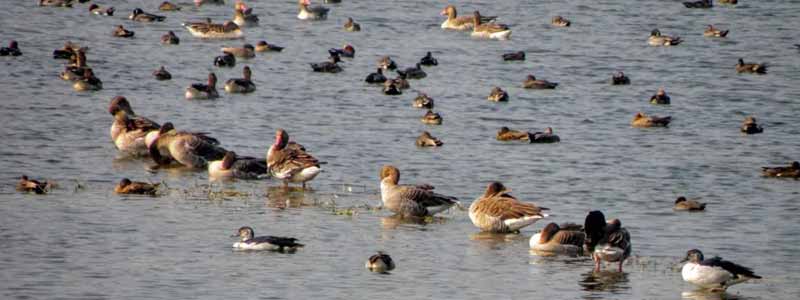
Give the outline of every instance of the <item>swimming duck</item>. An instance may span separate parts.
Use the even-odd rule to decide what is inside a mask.
[[[526,79],[523,83],[523,87],[527,89],[555,89],[558,85],[558,83],[552,82],[550,82],[546,80],[537,80],[535,76],[529,74]]]
[[[361,30],[361,27],[359,23],[354,22],[352,18],[348,16],[347,20],[343,26],[344,26],[345,31],[352,32],[356,32]]]
[[[321,6],[310,6],[311,4],[310,0],[298,0],[299,10],[299,14],[298,12],[297,18],[303,20],[322,20],[326,19],[329,9],[325,7]]]
[[[653,104],[670,104],[670,98],[665,92],[664,88],[659,88],[656,94],[651,97],[650,99],[650,103]]]
[[[748,63],[744,63],[743,59],[741,58],[740,57],[736,66],[736,71],[739,73],[749,73],[766,74],[767,70],[767,68],[766,64]]]
[[[555,223],[549,223],[538,233],[534,234],[529,241],[529,245],[532,250],[552,254],[561,254],[575,256],[583,253],[583,247],[586,235],[583,230],[579,225],[571,224],[567,224],[560,226]]]
[[[222,55],[215,57],[213,64],[218,67],[234,67],[236,63],[236,61],[235,57],[232,53],[228,52],[223,52],[223,55]]]
[[[109,113],[115,118],[110,128],[110,135],[113,142],[118,151],[131,155],[138,156],[145,156],[150,154],[145,141],[146,136],[149,132],[159,130],[160,126],[159,124],[147,118],[135,114],[126,98],[122,96],[116,96],[111,101],[109,108]]]
[[[365,266],[369,271],[379,273],[387,273],[395,268],[395,264],[390,256],[384,252],[378,251],[378,253],[370,257],[365,264]]]
[[[405,71],[397,70],[395,71],[399,74],[404,74],[406,78],[411,79],[421,79],[426,77],[427,76],[426,72],[422,69],[420,63],[416,63],[416,67],[410,67],[405,69]]]
[[[14,40],[10,41],[10,42],[8,47],[1,47],[0,50],[0,56],[18,56],[22,55],[22,53],[19,48],[18,45],[17,41]]]
[[[196,99],[213,99],[219,97],[216,87],[217,77],[213,72],[208,74],[207,84],[195,83],[186,88],[185,95],[186,100]]]
[[[29,179],[27,175],[22,175],[19,182],[17,183],[16,188],[17,191],[30,193],[32,192],[38,194],[43,194],[48,193],[52,185],[46,181],[40,181]]]
[[[272,51],[279,52],[283,50],[285,48],[276,45],[267,43],[267,42],[262,40],[258,42],[255,48],[256,53],[257,52],[263,52]]]
[[[329,58],[329,61],[318,63],[309,63],[314,72],[334,73],[338,73],[342,71],[342,68],[337,63],[341,61],[339,55],[334,52]]]
[[[626,229],[622,227],[620,219],[613,219],[607,222],[602,212],[598,211],[592,211],[586,216],[584,227],[586,234],[585,244],[595,263],[594,271],[599,273],[602,261],[611,262],[618,262],[618,272],[622,272],[622,266],[625,260],[629,257],[632,250],[630,235]]]
[[[112,33],[113,36],[118,37],[130,38],[134,36],[135,33],[126,29],[121,25],[118,25]]]
[[[201,133],[193,133],[181,131],[176,131],[172,123],[168,122],[163,124],[158,131],[152,131],[147,134],[145,138],[145,142],[151,157],[158,165],[170,165],[174,162],[187,167],[195,169],[205,169],[210,161],[221,160],[228,151],[216,144],[216,139],[210,138]]]
[[[508,193],[512,191],[499,182],[492,182],[487,187],[483,195],[471,204],[469,210],[469,216],[473,224],[483,231],[495,233],[506,233],[517,232],[522,228],[532,224],[539,220],[548,216],[542,212],[549,209],[542,207],[538,207],[532,203],[522,202]]]
[[[446,210],[458,203],[457,198],[443,195],[434,192],[434,187],[428,184],[416,185],[399,185],[400,171],[395,167],[390,165],[386,165],[381,168],[380,174],[381,199],[385,207],[389,210],[403,217],[420,217],[431,216],[435,214]]]
[[[447,16],[447,19],[441,24],[441,28],[446,29],[462,30],[466,30],[473,29],[474,25],[474,16],[466,16],[458,17],[456,8],[452,5],[448,5],[441,11],[440,15]],[[490,22],[497,18],[495,16],[481,16],[480,23]]]
[[[749,268],[724,260],[720,257],[714,257],[710,259],[704,259],[704,254],[699,250],[694,249],[687,251],[686,257],[682,261],[687,263],[682,267],[681,274],[684,281],[691,283],[705,289],[713,291],[723,291],[733,285],[752,279],[761,279],[762,277],[757,275]]]
[[[330,48],[328,51],[331,55],[336,54],[342,57],[351,58],[353,58],[355,54],[355,50],[353,46],[348,44],[341,49],[334,48]]]
[[[630,79],[621,71],[620,71],[615,74],[612,75],[611,85],[626,85],[630,84]]]
[[[498,87],[494,87],[487,98],[487,100],[497,102],[503,102],[508,101],[509,97],[507,93],[505,91]]]
[[[181,9],[181,7],[168,1],[163,1],[159,6],[159,10],[164,11],[177,11]]]
[[[671,46],[680,44],[682,41],[680,37],[673,37],[660,34],[662,33],[658,29],[654,29],[651,33],[650,37],[648,39],[648,44],[655,46]]]
[[[221,49],[224,53],[228,53],[232,54],[237,57],[242,58],[251,58],[255,57],[255,49],[252,45],[248,43],[249,44],[244,44],[243,47],[224,47]]]
[[[439,139],[434,137],[427,131],[423,131],[423,132],[416,140],[415,144],[419,147],[436,147],[441,146],[444,144]]]
[[[387,79],[383,74],[381,68],[377,68],[376,72],[372,73],[371,73],[365,78],[365,82],[370,83],[378,83],[383,84]]]
[[[72,7],[74,0],[39,0],[39,6],[60,7]]]
[[[259,20],[258,16],[252,13],[252,8],[248,8],[242,1],[236,1],[235,5],[233,22],[241,27],[248,26],[256,26],[259,24]]]
[[[533,143],[553,143],[560,142],[560,137],[554,134],[553,135],[553,130],[551,127],[547,127],[544,132],[538,132],[531,134],[530,135],[530,142]]]
[[[510,128],[504,126],[496,133],[496,139],[499,141],[508,141],[515,140],[530,141],[531,136],[529,132],[515,130],[511,130]]]
[[[173,31],[167,31],[169,32],[161,36],[161,43],[164,44],[169,44],[176,45],[180,43],[180,39],[175,35]]]
[[[479,11],[475,11],[473,21],[474,25],[473,30],[471,34],[472,37],[505,40],[510,38],[511,32],[510,28],[506,24],[490,23],[482,23]]]
[[[378,60],[378,67],[379,67],[385,70],[395,70],[397,67],[396,63],[388,56],[384,56]]]
[[[727,4],[736,5],[738,2],[738,0],[718,0],[717,2],[721,4]]]
[[[255,179],[268,173],[266,160],[251,157],[239,156],[234,151],[228,151],[222,159],[209,162],[208,167],[208,171],[209,177],[217,179]]]
[[[683,5],[688,8],[712,8],[713,6],[712,1],[710,0],[698,0],[700,1],[687,2],[683,2]]]
[[[114,7],[110,7],[106,9],[104,9],[93,3],[89,7],[89,12],[93,14],[105,16],[113,16],[114,11],[115,11]]]
[[[755,118],[751,116],[747,116],[743,122],[743,123],[740,129],[742,133],[749,134],[756,134],[761,133],[763,132],[763,128],[756,123],[756,119]]]
[[[305,245],[297,243],[297,238],[269,236],[263,236],[255,237],[253,229],[250,227],[244,226],[239,229],[234,237],[240,238],[240,241],[233,244],[233,248],[241,250],[266,250],[284,252],[293,252]]]
[[[681,196],[675,200],[673,210],[678,211],[702,211],[706,208],[706,203],[701,203],[695,200],[687,200],[685,197]]]
[[[160,185],[159,183],[153,184],[143,182],[133,181],[127,178],[123,178],[114,188],[114,192],[118,194],[128,194],[149,195],[154,196],[157,192]]]
[[[406,75],[407,74],[403,73],[397,75],[399,76],[391,80],[394,85],[399,89],[401,90],[410,88],[410,83],[406,79]]]
[[[256,87],[251,78],[252,74],[251,70],[248,65],[243,68],[243,78],[237,78],[229,79],[225,84],[224,88],[226,92],[231,93],[250,93],[255,91]]]
[[[227,21],[222,24],[218,24],[212,23],[211,19],[207,18],[205,22],[190,22],[182,24],[193,36],[203,38],[229,39],[240,38],[244,35],[240,27],[231,21]]]
[[[705,30],[704,31],[704,36],[709,37],[726,37],[729,31],[730,30],[720,30],[709,24]]]
[[[762,175],[766,177],[772,177],[791,178],[800,179],[800,162],[794,161],[789,166],[785,167],[762,167]]]
[[[383,93],[387,95],[401,95],[402,93],[401,89],[396,85],[394,81],[390,80],[388,80],[384,82],[383,91]]]
[[[314,179],[321,171],[320,162],[301,147],[290,147],[289,136],[287,132],[281,128],[276,131],[275,141],[269,149],[267,153],[267,162],[269,171],[272,176],[283,181],[284,187],[288,187],[289,182],[302,183],[302,187],[306,188],[306,182]]]
[[[161,16],[148,13],[144,12],[143,10],[139,8],[135,8],[131,14],[129,15],[129,19],[132,20],[140,22],[160,22],[165,20],[166,18],[165,16]]]
[[[525,59],[525,55],[524,51],[517,51],[519,52],[514,52],[502,54],[502,57],[504,61],[524,61]]]
[[[172,77],[170,73],[166,70],[164,66],[161,66],[159,69],[153,72],[153,76],[158,80],[162,80],[160,81],[166,80],[170,80]]]
[[[571,22],[561,16],[556,16],[552,18],[551,23],[553,26],[560,27],[569,27],[571,24]]]
[[[412,106],[416,108],[423,108],[432,109],[434,106],[434,99],[430,97],[425,93],[424,93],[419,92],[417,96],[413,101]]]
[[[441,116],[437,113],[436,113],[429,109],[424,116],[420,119],[423,124],[436,125],[441,125],[443,120]]]
[[[62,59],[77,60],[78,51],[80,47],[70,41],[66,41],[63,48],[54,50],[53,53],[53,59]]]
[[[419,65],[429,66],[434,66],[438,65],[438,60],[432,56],[432,54],[429,50],[424,57],[420,59]]]
[[[87,68],[84,70],[84,74],[82,78],[75,81],[73,85],[74,90],[79,91],[97,91],[102,89],[103,87],[101,80],[99,78],[95,77],[93,72],[91,68]]]
[[[667,127],[671,121],[671,116],[662,117],[654,116],[648,116],[641,112],[637,112],[632,121],[631,122],[632,127],[637,127],[641,128],[650,127]]]

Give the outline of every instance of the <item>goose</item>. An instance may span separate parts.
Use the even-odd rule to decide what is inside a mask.
[[[125,29],[122,25],[118,25],[112,33],[112,35],[116,37],[131,38],[135,35],[135,32]]]
[[[474,25],[475,16],[466,16],[458,17],[456,8],[452,5],[448,5],[441,11],[440,15],[447,16],[447,19],[441,24],[441,28],[443,29],[466,30],[473,29]],[[497,18],[495,16],[481,16],[480,23],[490,22]]]
[[[530,135],[530,143],[555,143],[560,142],[559,136],[554,134],[552,127],[547,127],[544,132],[537,132]]]
[[[432,56],[432,54],[429,50],[424,57],[420,59],[419,65],[430,66],[434,66],[438,65],[438,60]]]
[[[239,58],[251,58],[255,57],[255,49],[253,45],[247,43],[240,47],[224,47],[220,49],[224,53],[229,53]]]
[[[257,43],[255,49],[256,52],[265,52],[272,51],[279,52],[283,50],[285,48],[276,45],[267,43],[267,42],[262,40]]]
[[[106,9],[99,7],[96,3],[95,5],[94,3],[90,5],[88,9],[90,13],[97,15],[106,16],[113,16],[114,11],[115,11],[114,7],[104,8]]]
[[[571,22],[561,16],[556,16],[552,18],[551,23],[553,26],[560,27],[569,27],[571,24]]]
[[[751,279],[761,279],[762,277],[754,273],[751,269],[723,259],[720,257],[714,257],[709,259],[705,259],[703,253],[697,249],[693,249],[688,251],[682,262],[686,262],[681,270],[681,274],[684,281],[691,283],[705,289],[713,291],[723,291],[733,285],[744,282]]]
[[[591,211],[587,216],[585,221],[584,228],[586,235],[585,244],[595,263],[594,272],[600,272],[602,261],[609,262],[618,262],[618,273],[623,271],[622,266],[625,260],[629,257],[632,250],[630,235],[626,229],[622,227],[620,219],[613,219],[607,222],[602,212],[598,211]]]
[[[534,75],[530,74],[526,78],[526,79],[523,83],[523,88],[530,89],[555,89],[558,85],[558,83],[552,82],[545,80],[538,80]]]
[[[402,217],[421,217],[432,216],[435,214],[446,210],[458,203],[457,198],[443,195],[434,192],[434,187],[427,184],[412,186],[414,185],[399,185],[400,171],[395,167],[390,165],[386,165],[381,168],[380,173],[381,200],[387,209]]]
[[[256,179],[268,173],[266,160],[251,157],[239,156],[234,151],[228,151],[221,160],[217,160],[209,162],[207,170],[210,178],[221,179]]]
[[[171,74],[167,71],[163,65],[159,67],[159,69],[153,72],[153,76],[158,80],[162,81],[165,80],[169,80],[172,78]]]
[[[766,64],[749,63],[745,63],[742,58],[739,58],[736,68],[737,73],[749,73],[766,74],[767,70],[767,68]]]
[[[395,264],[390,256],[382,251],[378,251],[378,253],[370,257],[365,264],[365,266],[369,271],[379,273],[387,273],[395,268]]]
[[[52,186],[52,184],[46,181],[40,181],[31,179],[26,175],[22,175],[19,181],[16,186],[16,190],[22,192],[40,194],[45,194],[49,192]]]
[[[228,52],[223,52],[223,55],[222,55],[215,57],[213,64],[218,67],[234,67],[236,63],[236,59],[234,55],[232,53]]]
[[[98,91],[103,89],[102,81],[95,76],[91,68],[87,68],[84,70],[84,74],[82,78],[77,80],[73,83],[73,89],[77,91]]]
[[[159,183],[153,184],[143,182],[133,181],[127,178],[124,178],[115,186],[114,191],[117,194],[129,194],[148,195],[155,196],[157,192],[160,185]]]
[[[651,97],[649,102],[652,104],[670,104],[670,98],[666,93],[664,89],[665,88],[659,88],[656,94]]]
[[[238,242],[234,243],[232,247],[238,250],[264,250],[284,252],[293,252],[305,245],[298,243],[296,238],[271,236],[260,236],[256,237],[252,228],[244,225],[243,227],[239,228],[236,234],[232,236],[240,239]]]
[[[479,11],[475,11],[473,21],[474,25],[473,30],[471,34],[472,37],[505,40],[510,38],[511,32],[510,28],[506,24],[488,23],[482,23]]]
[[[406,78],[411,79],[421,79],[426,77],[427,75],[425,71],[421,69],[421,64],[417,62],[416,67],[411,67],[407,68],[403,71],[397,70],[396,72],[399,74],[404,74]]]
[[[211,19],[207,18],[205,22],[190,22],[181,24],[194,36],[200,38],[223,39],[230,39],[241,38],[244,34],[240,27],[231,21],[227,21],[222,24],[218,24],[212,23]]]
[[[651,33],[650,37],[648,39],[648,44],[655,46],[671,46],[680,44],[682,41],[680,37],[673,37],[660,34],[662,33],[658,29],[654,29]]]
[[[177,11],[181,9],[181,7],[168,1],[163,1],[159,6],[159,10],[164,11]]]
[[[435,147],[442,146],[443,142],[437,138],[433,137],[428,131],[423,131],[421,135],[417,138],[415,144],[419,147]]]
[[[611,85],[626,85],[630,84],[630,80],[628,76],[625,75],[623,71],[618,71],[617,73],[612,75]]]
[[[237,78],[229,79],[225,84],[224,88],[226,92],[231,93],[250,93],[255,91],[256,87],[251,78],[252,74],[251,70],[249,66],[245,66],[243,69],[243,78]]]
[[[18,42],[14,40],[10,41],[10,42],[8,47],[4,47],[0,48],[0,56],[18,56],[22,55],[22,53],[20,49],[19,50]]]
[[[709,24],[705,30],[704,31],[704,36],[709,37],[726,37],[729,32],[729,30],[720,30]]]
[[[322,20],[327,19],[327,15],[330,9],[322,6],[310,6],[311,4],[310,0],[298,0],[299,12],[296,18],[303,20]]]
[[[700,1],[684,2],[683,1],[683,5],[687,8],[712,8],[713,4],[711,0],[698,0]]]
[[[430,97],[425,93],[420,92],[415,98],[412,103],[412,107],[418,108],[422,108],[431,109],[434,107],[434,99]]]
[[[213,72],[208,74],[207,84],[195,83],[186,88],[185,93],[185,98],[188,100],[197,99],[195,100],[208,99],[214,99],[220,96],[219,95],[216,89],[217,76]]]
[[[499,182],[492,182],[487,187],[483,195],[472,203],[469,208],[469,216],[473,224],[484,232],[501,233],[508,233],[517,232],[522,228],[530,225],[543,218],[549,216],[542,212],[549,208],[539,207],[533,204],[520,201],[508,193],[512,191]]]
[[[504,126],[499,129],[496,135],[496,140],[501,141],[506,141],[519,140],[526,141],[530,142],[531,136],[529,132],[513,130],[508,127]]]
[[[524,51],[516,51],[518,52],[513,52],[502,54],[502,57],[504,61],[524,61],[526,57]]]
[[[206,137],[204,134],[199,134],[180,131],[176,131],[172,123],[168,122],[163,124],[158,131],[152,131],[147,134],[145,138],[145,142],[151,157],[159,166],[169,165],[175,162],[181,165],[194,169],[205,169],[210,161],[221,160],[228,151],[223,148],[215,144],[215,139]]]
[[[123,96],[115,96],[111,101],[109,105],[109,113],[115,118],[110,128],[110,135],[113,142],[118,151],[129,155],[138,156],[145,156],[150,154],[145,142],[146,136],[149,132],[159,130],[161,126],[157,123],[145,117],[136,115],[132,109],[128,100]]]
[[[135,8],[131,14],[129,15],[129,19],[134,21],[143,22],[161,22],[165,20],[167,16],[164,16],[156,15],[144,12],[143,10],[139,8]]]
[[[499,87],[494,87],[491,91],[487,98],[487,100],[495,102],[503,102],[508,101],[509,97],[507,93]]]
[[[267,153],[267,162],[270,175],[283,181],[284,187],[288,187],[289,182],[302,183],[302,187],[306,189],[306,182],[314,179],[321,171],[320,162],[314,157],[305,151],[304,147],[294,147],[290,145],[288,133],[282,129],[277,129],[275,137],[275,141],[269,149]]]
[[[428,110],[424,116],[420,119],[423,124],[434,125],[441,125],[443,120],[440,114],[434,112],[430,109],[428,109]]]
[[[177,45],[180,43],[180,39],[177,37],[173,31],[168,31],[166,34],[162,35],[161,40],[161,44]]]
[[[571,224],[565,224],[565,226],[560,226],[555,223],[549,223],[538,233],[533,235],[529,241],[529,245],[530,249],[539,252],[543,252],[549,254],[561,254],[575,256],[582,254],[586,235],[583,230],[579,225]]]
[[[762,167],[762,175],[766,177],[772,177],[791,178],[800,179],[800,162],[794,161],[789,166],[783,167]]]
[[[761,133],[763,132],[763,128],[756,123],[756,119],[755,118],[751,116],[747,116],[743,122],[743,123],[740,129],[741,132],[747,134],[756,134]]]
[[[377,68],[376,72],[372,73],[371,73],[365,78],[365,82],[369,83],[378,84],[382,84],[388,79],[383,75],[382,68]]]
[[[341,61],[339,55],[335,53],[331,53],[331,56],[329,57],[329,61],[318,63],[310,63],[311,68],[314,72],[333,73],[338,73],[342,71],[342,68],[337,63]]]
[[[354,20],[350,17],[348,17],[344,25],[343,26],[345,30],[345,31],[352,32],[356,32],[361,31],[361,27],[359,23],[354,22]]]
[[[706,203],[701,203],[695,200],[687,200],[685,197],[681,196],[675,200],[673,210],[678,211],[702,211],[706,208]]]
[[[640,128],[653,127],[667,127],[671,121],[672,117],[670,116],[663,117],[655,116],[649,116],[641,112],[637,112],[631,122],[631,126]]]

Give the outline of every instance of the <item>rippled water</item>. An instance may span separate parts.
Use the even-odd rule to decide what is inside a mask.
[[[259,298],[280,299],[400,297],[418,299],[512,298],[675,299],[695,288],[681,281],[677,261],[692,247],[754,268],[765,279],[729,289],[741,299],[794,299],[799,294],[800,246],[797,237],[800,186],[797,181],[763,179],[759,167],[797,161],[800,53],[791,45],[797,43],[798,5],[796,1],[743,1],[737,6],[718,6],[710,10],[688,10],[677,1],[463,1],[456,3],[463,14],[479,8],[484,15],[497,15],[515,31],[508,42],[473,40],[467,34],[440,30],[442,1],[349,1],[333,6],[327,22],[297,21],[294,1],[249,1],[263,21],[260,27],[246,29],[246,42],[264,40],[288,47],[283,53],[261,54],[230,69],[217,69],[210,64],[223,45],[239,45],[242,41],[204,41],[191,37],[179,23],[210,17],[218,21],[232,16],[230,5],[183,9],[152,25],[124,20],[135,6],[155,13],[159,1],[114,1],[117,17],[90,16],[82,4],[72,9],[40,8],[27,1],[0,1],[0,42],[17,39],[25,55],[16,58],[0,57],[0,111],[2,115],[0,165],[0,297],[6,299],[211,298]],[[367,209],[380,205],[377,170],[389,162],[400,167],[403,182],[434,184],[439,192],[459,197],[466,206],[493,180],[503,181],[519,198],[552,208],[551,222],[581,222],[589,209],[603,209],[608,217],[620,217],[633,236],[634,254],[623,274],[592,275],[589,259],[543,258],[528,253],[528,238],[544,224],[537,223],[516,236],[479,236],[465,212],[454,210],[425,225],[398,223],[385,211]],[[208,131],[237,153],[262,156],[280,126],[327,164],[310,191],[283,191],[275,180],[208,184],[206,173],[147,172],[148,161],[119,158],[108,136],[108,102],[114,95],[125,95],[139,114],[186,129]],[[431,50],[441,65],[426,69],[428,79],[411,81],[412,88],[430,94],[444,118],[443,126],[425,126],[418,121],[424,112],[410,107],[414,92],[390,98],[362,81],[381,55],[390,55],[404,68],[415,61]],[[106,87],[101,92],[79,93],[57,77],[64,63],[49,57],[67,39],[90,47],[89,62]],[[214,71],[223,81],[240,75],[244,64],[252,66],[258,92],[244,96],[223,95],[218,101],[193,102],[182,99],[183,89]],[[292,235],[308,245],[296,254],[232,252],[230,235],[241,225],[252,225],[258,234]],[[497,128],[504,126],[535,131],[551,125],[563,142],[551,145],[504,144],[493,140]],[[158,198],[114,196],[113,185],[122,177],[168,183],[170,194]],[[306,63],[326,60],[326,49],[352,43],[358,52],[339,75],[312,73]],[[55,180],[61,186],[48,196],[21,195],[12,188],[21,173]],[[399,264],[391,275],[381,276],[364,271],[364,260],[376,250],[386,250]],[[633,129],[627,124],[636,111],[674,116],[669,129]],[[709,202],[707,213],[673,213],[672,201],[681,194]],[[664,34],[683,36],[685,44],[670,48],[646,46],[647,33],[657,26]],[[737,75],[733,68],[738,58],[770,64],[768,76]],[[527,72],[561,84],[555,91],[526,91],[519,87]],[[737,129],[743,117],[752,113],[766,129],[764,135],[742,136]],[[417,149],[413,140],[425,129],[446,143],[439,149]],[[512,101],[496,105],[484,99],[494,84],[508,90]],[[701,33],[707,23],[732,30],[727,39],[705,39]],[[662,85],[672,97],[671,106],[653,106],[646,101]],[[611,73],[622,68],[634,84],[622,87],[607,85]],[[529,55],[526,62],[503,63],[499,54],[522,49]],[[136,31],[135,39],[111,38],[110,32],[117,23]],[[158,82],[149,74],[162,63],[173,73],[172,81]],[[159,36],[174,29],[182,41],[179,46],[161,46]],[[340,29],[347,15],[360,22],[364,31],[351,34]],[[550,28],[549,19],[558,13],[573,21],[571,28]],[[355,216],[334,214],[333,202],[340,208],[357,207]]]

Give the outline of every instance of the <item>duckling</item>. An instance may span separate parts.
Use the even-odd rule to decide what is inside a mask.
[[[171,74],[167,71],[163,65],[159,68],[159,69],[153,72],[153,76],[158,80],[162,81],[165,80],[169,80],[172,78]]]
[[[180,39],[177,37],[173,31],[167,31],[169,32],[161,36],[161,43],[164,44],[177,45],[180,43]]]
[[[397,70],[396,72],[399,74],[403,74],[409,79],[421,79],[426,77],[427,75],[425,71],[421,69],[421,64],[417,62],[416,67],[410,67],[405,69],[407,70],[403,71]]]
[[[213,72],[208,74],[207,84],[195,83],[191,85],[186,89],[185,93],[185,97],[187,100],[196,99],[214,99],[220,96],[219,95],[216,89],[217,78]]]
[[[69,7],[71,8],[74,1],[75,0],[39,0],[39,6],[58,7]]]
[[[254,237],[254,230],[250,227],[244,226],[239,229],[237,233],[232,237],[239,237],[241,240],[233,244],[233,248],[241,250],[266,250],[284,252],[293,252],[305,245],[298,243],[296,238],[271,236],[264,236]]]
[[[532,134],[528,134],[530,135],[530,142],[533,143],[555,143],[560,142],[560,137],[554,134],[553,135],[553,130],[551,127],[547,127],[544,132],[537,132]]]
[[[348,44],[341,49],[332,48],[328,50],[331,55],[335,54],[334,53],[342,57],[351,58],[353,58],[355,54],[355,50],[353,46]]]
[[[766,177],[772,177],[791,178],[800,179],[800,162],[794,161],[787,167],[762,167],[762,175]]]
[[[365,78],[365,82],[370,83],[383,84],[387,79],[383,74],[381,68],[377,68],[376,72],[372,73],[371,73]]]
[[[695,200],[687,200],[685,197],[681,196],[675,200],[673,210],[678,211],[702,211],[706,208],[706,203],[701,203]]]
[[[434,137],[427,131],[423,131],[423,133],[417,138],[415,143],[419,147],[436,147],[441,146],[444,144],[439,139]]]
[[[93,72],[91,68],[84,69],[84,77],[74,82],[73,86],[74,90],[79,91],[97,91],[102,89],[103,87],[101,80],[94,76]]]
[[[552,18],[551,23],[553,26],[560,27],[569,27],[571,24],[571,22],[561,16],[556,16]]]
[[[513,130],[507,127],[503,126],[496,134],[496,140],[501,141],[511,141],[513,140],[528,141],[532,140],[529,132]]]
[[[767,68],[766,64],[748,63],[744,63],[743,59],[741,58],[740,57],[736,66],[736,71],[739,73],[747,73],[766,74],[767,70]]]
[[[283,50],[285,48],[276,45],[267,43],[267,42],[262,40],[258,42],[255,48],[256,53],[257,52],[265,52],[272,51],[279,52]]]
[[[417,96],[413,101],[412,106],[416,108],[423,108],[432,109],[434,106],[434,99],[430,97],[427,94],[419,92]]]
[[[143,182],[133,181],[127,178],[123,178],[115,187],[114,192],[118,194],[131,194],[146,195],[155,196],[157,192],[160,185],[159,183],[153,184]]]
[[[114,31],[112,33],[113,36],[118,37],[131,38],[133,37],[135,33],[126,29],[121,25],[118,25]]]
[[[622,71],[618,71],[617,73],[612,75],[611,85],[626,85],[630,84],[630,80]]]
[[[679,45],[682,41],[680,37],[673,37],[660,34],[662,33],[658,29],[654,29],[651,33],[650,37],[648,39],[648,44],[655,46],[668,46]]]
[[[441,116],[437,113],[436,113],[429,109],[424,116],[420,119],[422,123],[430,125],[441,125],[443,120]]]
[[[656,94],[651,97],[650,99],[650,103],[653,104],[670,104],[670,98],[665,92],[664,88],[659,88]]]
[[[0,48],[0,56],[18,56],[22,55],[22,53],[18,46],[18,42],[14,40],[10,41],[10,42],[8,47],[4,47]]]
[[[354,22],[352,18],[350,17],[348,17],[346,23],[345,21],[344,27],[345,31],[352,32],[356,32],[361,30],[361,27],[359,23]]]
[[[234,151],[228,151],[222,159],[209,162],[208,169],[209,177],[216,179],[256,179],[264,175],[268,174],[266,159],[259,159],[251,157],[239,156]]]
[[[632,127],[644,128],[649,127],[667,127],[671,121],[671,116],[662,117],[654,116],[649,116],[641,112],[637,112],[632,121],[631,122]]]
[[[225,84],[224,88],[226,92],[231,93],[250,93],[255,91],[256,87],[251,78],[252,74],[251,70],[248,65],[243,68],[243,78],[237,78],[229,79]]]
[[[749,134],[755,134],[762,133],[764,129],[760,126],[756,124],[756,120],[755,118],[751,116],[747,116],[743,122],[743,123],[740,129],[742,133]]]
[[[385,56],[378,60],[378,65],[379,67],[384,69],[385,70],[395,70],[397,67],[396,63],[388,56]]]
[[[228,52],[223,52],[223,55],[215,57],[213,64],[218,67],[234,67],[236,63],[236,61],[235,57],[232,53]]]
[[[704,32],[704,36],[709,37],[726,37],[729,31],[730,30],[720,30],[709,24],[705,30]]]
[[[698,0],[700,1],[687,2],[683,2],[683,5],[688,8],[712,8],[713,6],[712,1],[710,0]]]
[[[163,1],[159,6],[159,10],[164,11],[176,11],[181,10],[181,7],[168,1]]]
[[[50,191],[52,185],[46,181],[40,181],[29,179],[27,175],[22,175],[19,182],[17,183],[16,188],[17,191],[30,193],[32,192],[38,194],[44,194]]]
[[[402,93],[401,89],[396,85],[394,81],[390,80],[388,80],[384,82],[383,91],[383,93],[387,95],[401,95]]]
[[[165,20],[167,18],[164,16],[156,15],[144,12],[143,10],[139,8],[135,8],[131,14],[129,15],[129,19],[132,20],[140,22],[161,22]]]
[[[432,56],[432,54],[429,50],[424,57],[420,59],[419,65],[429,66],[434,66],[438,65],[438,60]]]
[[[526,56],[524,51],[520,51],[516,52],[513,52],[502,54],[502,57],[504,61],[524,61]]]
[[[550,82],[546,80],[537,80],[535,76],[533,75],[528,75],[526,79],[523,83],[523,87],[527,89],[555,89],[558,85],[558,83],[552,82]]]
[[[499,87],[494,87],[487,98],[487,100],[495,102],[503,102],[508,101],[509,97],[507,93]]]
[[[379,273],[387,273],[395,268],[395,264],[390,256],[384,252],[378,251],[377,254],[371,256],[367,261],[365,266],[369,271]]]
[[[339,57],[336,53],[331,53],[331,56],[329,57],[329,61],[318,63],[309,63],[314,72],[334,73],[338,73],[342,71],[342,68],[337,63],[341,61]]]
[[[89,7],[89,12],[93,14],[105,16],[113,16],[114,11],[115,11],[114,7],[110,7],[106,9],[104,9],[93,3]]]
[[[224,47],[221,49],[223,53],[228,53],[232,54],[236,57],[241,58],[251,58],[255,57],[255,49],[252,44],[247,43],[249,44],[244,44],[242,48],[236,47]]]

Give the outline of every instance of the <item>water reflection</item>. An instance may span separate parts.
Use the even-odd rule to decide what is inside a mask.
[[[706,290],[699,289],[701,290],[686,292],[682,292],[680,296],[684,299],[703,300],[722,300],[745,299],[735,295],[729,294],[726,292],[713,292]]]
[[[305,206],[311,206],[313,202],[313,192],[305,190],[301,187],[295,187],[291,186],[287,187],[277,186],[268,187],[266,196],[267,200],[266,205],[271,208],[277,208],[281,209],[290,208],[299,208]],[[312,201],[307,201],[307,192]]]
[[[429,224],[444,224],[447,219],[442,217],[426,217],[422,218],[418,217],[405,217],[396,214],[394,215],[381,218],[381,224],[384,229],[396,229],[400,227],[414,228],[420,230],[426,230],[425,226]]]
[[[630,289],[628,277],[628,274],[623,272],[608,271],[592,272],[594,271],[583,274],[582,278],[579,284],[584,291],[593,291],[616,292],[622,291]]]
[[[485,247],[489,249],[499,249],[503,245],[512,242],[523,241],[529,238],[521,234],[510,233],[506,234],[501,233],[479,232],[477,233],[473,233],[469,235],[470,240],[474,241],[478,244]]]

